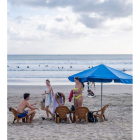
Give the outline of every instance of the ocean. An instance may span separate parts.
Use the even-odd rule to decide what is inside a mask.
[[[67,77],[74,74],[87,69],[91,68],[100,64],[104,64],[118,70],[122,70],[125,69],[127,74],[133,75],[133,64],[132,55],[121,55],[123,54],[117,55],[109,55],[105,54],[107,55],[8,55],[7,58],[7,84],[10,85],[44,85],[46,79],[50,79],[52,85],[72,85],[75,83],[70,82]],[[115,83],[107,83],[110,84],[117,84]]]

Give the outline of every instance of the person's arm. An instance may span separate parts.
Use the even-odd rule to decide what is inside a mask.
[[[32,106],[38,104],[36,103],[32,104],[30,105]]]
[[[74,92],[78,92],[76,93],[80,92],[83,87],[81,83],[78,89],[79,90],[74,90]]]
[[[32,107],[27,101],[27,104],[26,104],[28,108],[30,108],[32,110],[38,109],[38,110],[40,109],[36,107]]]
[[[52,96],[54,96],[53,86],[52,89]]]
[[[57,102],[59,105],[60,107],[61,105],[57,97],[56,96],[55,94],[55,98]]]
[[[65,103],[65,95],[62,93],[61,93],[63,96],[62,95],[63,99],[63,104],[62,105],[66,104]]]
[[[73,94],[75,94],[75,90],[73,88],[72,92],[73,90]],[[76,85],[75,83],[75,87],[76,89]]]
[[[72,92],[73,90],[73,94],[75,94],[75,90],[73,88]]]
[[[44,93],[43,94],[43,95],[48,94],[52,91],[52,87],[49,87],[49,91]]]

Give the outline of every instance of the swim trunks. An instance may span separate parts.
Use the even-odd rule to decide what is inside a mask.
[[[24,113],[27,113],[25,114],[22,113],[18,115],[18,118],[21,118],[26,116],[26,114],[28,114],[28,111],[24,111]]]

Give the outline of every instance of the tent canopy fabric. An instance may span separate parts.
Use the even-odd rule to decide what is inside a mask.
[[[86,81],[95,82],[112,82],[113,79],[115,83],[117,83],[132,84],[133,82],[133,78],[132,76],[127,74],[123,72],[112,68],[103,64],[101,64],[99,65],[89,69],[73,75],[68,77],[69,80],[73,82],[74,82],[74,77],[79,76],[77,77],[81,78],[81,82],[88,82]]]

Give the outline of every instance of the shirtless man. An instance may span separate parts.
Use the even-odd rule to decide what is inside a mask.
[[[29,104],[28,101],[30,97],[30,94],[29,93],[25,93],[24,96],[23,94],[24,100],[21,100],[18,105],[17,110],[20,114],[21,112],[20,117],[24,117],[27,115],[21,113],[25,113],[29,115],[30,117],[30,122],[32,122],[33,117],[34,117],[36,112],[35,109],[39,109],[38,110],[40,109],[36,107],[31,107],[34,105],[36,105],[36,103],[32,104]],[[31,109],[32,110],[23,110],[27,107]],[[29,120],[28,121],[29,123]]]

